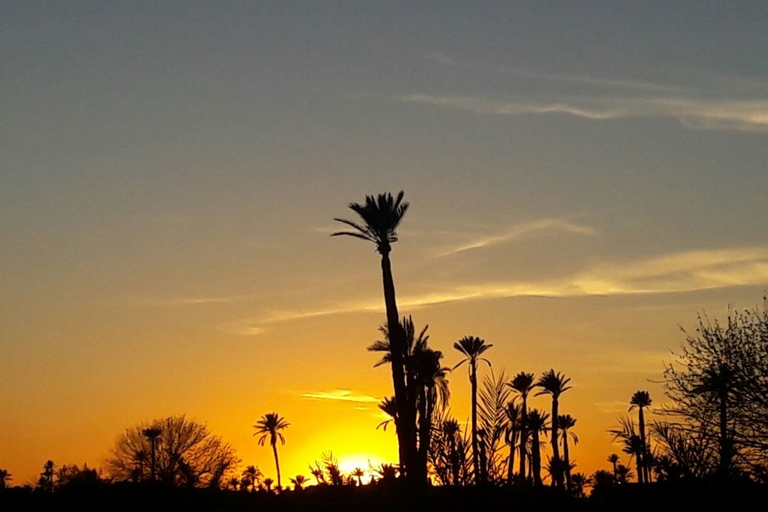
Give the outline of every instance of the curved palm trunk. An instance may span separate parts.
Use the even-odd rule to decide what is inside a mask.
[[[551,445],[553,454],[554,472],[552,486],[563,487],[563,476],[560,470],[561,468],[559,464],[560,458],[558,438],[558,424],[557,420],[559,411],[559,402],[557,397],[553,395],[552,404]]]
[[[528,434],[527,425],[528,421],[527,408],[527,395],[523,394],[522,399],[522,405],[519,448],[520,452],[519,473],[520,482],[526,482],[526,461]]]
[[[541,476],[541,459],[539,435],[539,431],[534,431],[532,434],[532,444],[531,465],[533,481],[535,486],[542,486],[543,482]]]
[[[471,364],[470,380],[471,384],[471,411],[472,433],[473,466],[474,470],[475,484],[479,484],[482,480],[482,471],[480,461],[480,457],[477,434],[477,385],[476,364],[473,360]]]
[[[396,431],[398,438],[399,460],[401,473],[408,476],[412,468],[416,453],[415,414],[408,395],[405,377],[405,358],[406,342],[403,331],[400,325],[390,259],[388,253],[382,253],[381,260],[383,286],[391,353],[391,366],[394,392],[400,421],[396,422]]]
[[[272,445],[275,462],[276,466],[277,478],[277,490],[279,494],[282,490],[281,481],[281,476],[277,450],[276,446],[276,442],[273,442]]]

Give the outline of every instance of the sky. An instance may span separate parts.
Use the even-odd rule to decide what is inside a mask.
[[[204,423],[236,448],[242,460],[275,477],[270,450],[257,445],[252,426],[265,413],[277,411],[291,423],[280,451],[283,475],[309,474],[308,465],[330,449],[347,469],[396,459],[395,433],[375,428],[383,420],[376,403],[393,392],[387,368],[373,368],[377,355],[366,352],[384,320],[379,259],[372,245],[350,238],[332,238],[336,217],[355,218],[347,206],[372,194],[403,191],[410,206],[391,256],[401,313],[428,327],[433,347],[444,352],[448,367],[461,360],[451,345],[466,334],[486,339],[494,371],[542,373],[552,367],[573,379],[559,407],[576,418],[580,444],[571,450],[580,472],[609,467],[605,457],[618,450],[607,431],[625,414],[633,391],[649,389],[656,410],[666,401],[658,380],[702,312],[723,319],[731,307],[755,308],[768,288],[768,35],[768,8],[763,1],[388,2],[9,1],[0,4],[0,373],[4,377],[0,414],[0,464],[19,486],[36,479],[43,463],[101,465],[126,427],[180,413]],[[452,412],[462,423],[469,417],[469,384],[464,366],[450,375]],[[548,409],[544,396],[531,404]]]

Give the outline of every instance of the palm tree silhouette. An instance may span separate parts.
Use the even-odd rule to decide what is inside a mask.
[[[159,437],[162,433],[161,429],[157,427],[150,427],[142,430],[142,434],[148,439],[150,443],[151,457],[150,465],[151,473],[151,478],[153,482],[157,479],[156,456],[156,450],[157,442]]]
[[[486,358],[479,357],[487,350],[494,346],[490,344],[486,345],[484,340],[480,338],[472,336],[467,336],[454,343],[454,348],[465,356],[454,368],[455,369],[465,363],[468,363],[469,369],[469,376],[471,387],[471,411],[472,433],[473,466],[475,479],[475,483],[478,484],[484,480],[481,470],[480,457],[478,442],[477,421],[477,365],[478,361],[484,361],[490,366],[491,364]]]
[[[736,373],[728,364],[722,363],[716,367],[706,369],[703,373],[700,384],[693,389],[694,394],[710,394],[712,399],[718,402],[720,445],[720,454],[717,472],[718,477],[723,479],[727,478],[733,454],[733,441],[728,432],[728,398],[735,390]]]
[[[278,492],[282,491],[281,482],[281,476],[277,448],[277,440],[279,439],[285,445],[285,439],[280,430],[286,429],[290,424],[283,418],[279,416],[275,411],[262,416],[253,427],[257,430],[253,435],[260,435],[258,442],[260,446],[264,445],[267,438],[268,438],[273,451],[275,461],[277,476],[277,484]]]
[[[6,488],[7,484],[11,479],[12,481],[12,474],[8,472],[8,471],[4,469],[0,469],[0,489],[2,489]]]
[[[300,474],[295,477],[290,479],[290,481],[294,486],[294,490],[299,491],[303,489],[303,485],[307,482],[306,476]]]
[[[635,458],[636,465],[638,472],[638,481],[642,484],[645,482],[644,477],[644,473],[642,469],[642,459],[644,448],[641,438],[636,432],[634,424],[629,418],[619,418],[619,427],[608,431],[614,435],[614,440],[621,440],[623,447],[623,452],[630,455],[630,459]],[[617,468],[617,473],[619,480],[621,477],[621,472]]]
[[[520,449],[519,477],[522,483],[526,481],[526,461],[528,438],[528,426],[527,397],[534,387],[534,381],[535,377],[533,373],[519,372],[512,380],[509,384],[512,389],[521,395],[522,400],[521,407],[520,432],[520,439],[519,443]]]
[[[390,422],[394,422],[397,429],[397,424],[398,420],[397,415],[397,405],[394,397],[384,397],[378,405],[379,409],[389,416],[391,418],[381,422],[376,428],[382,428],[386,431],[387,427]]]
[[[352,203],[348,205],[362,220],[361,224],[349,220],[338,218],[333,219],[353,229],[352,230],[336,232],[331,236],[350,236],[374,243],[381,258],[383,288],[387,319],[387,326],[390,337],[393,385],[400,421],[397,426],[398,445],[401,471],[408,477],[408,471],[416,456],[416,440],[415,409],[408,397],[405,376],[405,337],[400,326],[395,289],[390,260],[391,244],[398,240],[396,230],[408,209],[409,203],[403,201],[404,194],[401,190],[395,199],[390,193],[366,196],[364,204]]]
[[[263,483],[266,488],[267,493],[271,493],[271,487],[274,482],[275,481],[271,478],[268,478],[264,479]]]
[[[535,486],[543,486],[541,475],[541,457],[540,440],[539,436],[543,431],[546,436],[547,421],[550,415],[537,409],[532,409],[528,415],[528,428],[531,435],[532,442],[531,465],[533,480]]]
[[[362,487],[362,478],[365,474],[365,471],[361,468],[357,467],[352,471],[351,476],[357,478],[358,486]]]
[[[644,409],[648,407],[652,404],[652,399],[647,391],[636,391],[632,396],[630,400],[630,406],[628,411],[631,412],[634,408],[638,408],[639,429],[641,442],[643,448],[641,469],[638,471],[643,471],[643,480],[650,483],[650,472],[649,447],[646,440],[644,413]]]
[[[536,386],[542,388],[536,395],[549,394],[552,399],[552,409],[551,416],[553,420],[551,423],[551,443],[553,454],[553,459],[561,460],[559,452],[558,435],[558,420],[559,396],[564,392],[572,388],[567,385],[570,379],[552,369],[548,371],[544,372],[536,384]],[[559,487],[563,487],[563,475],[558,471],[556,471],[553,480],[555,485]],[[556,465],[553,467],[560,467]]]
[[[439,407],[444,407],[450,396],[447,374],[451,369],[441,366],[442,352],[427,348],[414,354],[411,361],[415,376],[413,385],[417,388],[412,392],[417,398],[417,406],[419,414],[419,438],[417,463],[416,467],[418,472],[417,478],[426,483],[427,478],[427,469],[428,453],[430,445],[434,410]]]
[[[575,444],[578,444],[578,436],[569,430],[576,425],[576,419],[567,414],[558,416],[558,426],[560,431],[562,431],[563,451],[566,484],[566,488],[572,492],[571,465],[570,460],[568,439],[569,434]]]
[[[259,484],[260,480],[263,475],[257,466],[249,465],[243,472],[244,479],[247,483],[247,486],[251,486],[251,491],[254,491]]]
[[[612,464],[612,465],[614,480],[617,480],[618,476],[617,471],[617,466],[620,460],[620,458],[618,454],[613,453],[608,457],[607,461]]]
[[[508,471],[507,480],[510,485],[514,483],[514,469],[516,445],[521,432],[521,420],[522,416],[521,412],[522,408],[515,403],[514,399],[509,401],[506,406],[505,413],[507,421],[507,426],[505,436],[505,440],[509,448],[507,471]]]

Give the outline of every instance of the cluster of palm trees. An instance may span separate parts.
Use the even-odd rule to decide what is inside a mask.
[[[380,406],[392,417],[398,439],[400,471],[408,480],[417,484],[426,484],[434,413],[441,401],[444,406],[448,396],[446,369],[440,365],[442,353],[427,347],[426,327],[417,338],[411,317],[400,321],[390,257],[392,244],[398,240],[397,229],[409,207],[409,203],[403,201],[404,194],[401,190],[396,197],[389,193],[366,196],[364,203],[352,203],[348,206],[360,219],[356,221],[339,218],[334,219],[350,229],[333,233],[332,236],[350,236],[373,243],[381,257],[382,283],[388,324],[382,329],[386,339],[375,343],[368,349],[385,353],[381,363],[390,363],[393,382],[394,397],[387,399]],[[527,411],[526,403],[528,394],[534,387],[532,374],[518,374],[517,389],[523,401],[518,418],[511,420],[516,426],[514,437],[517,448],[512,447],[512,460],[516,448],[520,453],[520,465],[519,478],[524,482],[529,474],[536,483],[541,483],[540,470],[541,466],[538,435],[547,425],[547,414],[537,410]],[[457,366],[467,362],[472,390],[471,414],[472,418],[471,446],[473,479],[478,484],[488,479],[482,460],[484,437],[478,426],[477,395],[477,368],[479,362],[486,361],[481,355],[492,346],[480,338],[468,335],[453,345],[464,357]],[[560,394],[568,389],[568,380],[553,370],[544,374],[536,386],[552,397],[551,441],[553,453],[551,461],[554,482],[561,487],[570,477],[570,462],[563,464],[559,454],[558,432],[562,429],[558,410]],[[453,446],[461,443],[450,432],[454,424],[448,423],[449,434],[437,429]],[[533,448],[529,472],[526,463],[529,434]],[[575,419],[563,420],[564,429],[572,428]],[[457,465],[459,456],[455,454],[451,457]],[[459,471],[452,470],[446,474],[458,475]],[[529,376],[530,383],[526,385],[524,380]]]

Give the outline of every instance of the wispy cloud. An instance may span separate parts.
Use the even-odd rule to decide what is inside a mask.
[[[610,79],[585,75],[560,75],[543,73],[497,65],[480,63],[473,63],[457,60],[442,54],[438,53],[427,56],[442,64],[491,72],[546,81],[579,84],[610,88],[672,93],[695,92],[692,88],[639,81]]]
[[[234,295],[232,296],[200,296],[178,297],[141,297],[128,299],[128,302],[136,305],[154,307],[194,306],[195,305],[220,304],[233,303],[250,297],[246,295]]]
[[[528,237],[550,233],[562,233],[589,236],[597,235],[595,231],[592,227],[577,225],[567,220],[559,219],[543,219],[535,221],[516,225],[504,232],[499,234],[479,237],[452,248],[444,249],[437,254],[438,258],[466,251],[494,246],[500,244],[519,240]]]
[[[325,391],[320,391],[301,393],[299,398],[311,400],[338,401],[360,403],[379,403],[381,399],[368,395],[357,393],[353,391],[344,389],[335,389],[337,390]]]
[[[600,121],[623,118],[644,117],[672,118],[689,128],[703,130],[731,130],[761,132],[768,131],[768,100],[729,100],[664,97],[645,98],[641,97],[629,98],[568,98],[556,101],[527,99],[511,101],[480,97],[454,96],[442,96],[413,94],[400,96],[398,100],[408,103],[416,103],[464,110],[480,114],[517,116],[522,115],[560,114]]]
[[[534,282],[504,281],[476,284],[445,284],[441,287],[437,286],[434,292],[416,295],[401,295],[398,302],[402,309],[412,309],[446,303],[476,300],[515,297],[567,297],[675,293],[738,286],[760,285],[768,283],[768,247],[713,250],[691,251],[626,262],[602,262],[567,277]],[[257,334],[269,324],[324,316],[368,312],[384,312],[384,307],[380,298],[337,304],[332,307],[298,311],[285,311],[242,323],[241,334]]]

